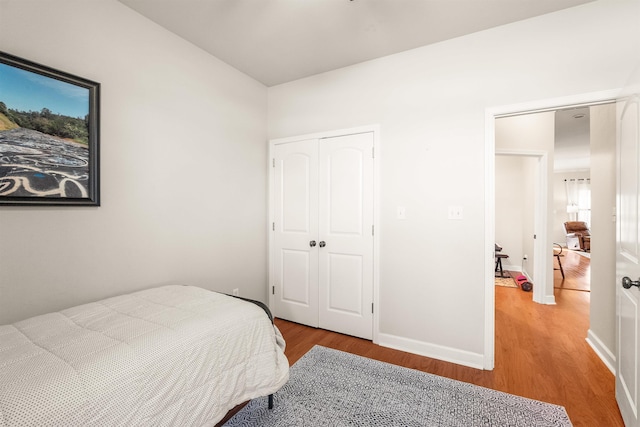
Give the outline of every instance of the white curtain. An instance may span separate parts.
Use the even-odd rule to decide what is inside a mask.
[[[566,179],[565,183],[567,195],[567,211],[569,215],[569,219],[573,221],[585,221],[590,228],[591,214],[591,204],[590,183],[590,179]]]

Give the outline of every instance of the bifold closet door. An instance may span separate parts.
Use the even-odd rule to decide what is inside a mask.
[[[273,288],[274,314],[280,318],[368,339],[373,335],[372,309],[373,295],[373,132],[279,144],[274,147],[273,204],[274,208],[273,243],[274,281]]]
[[[274,276],[274,313],[277,317],[318,328],[318,265],[317,250],[318,228],[318,147],[317,140],[307,140],[277,145],[274,154],[274,177],[272,198],[274,205],[274,243],[273,248]]]
[[[319,324],[322,328],[372,340],[373,331],[372,314],[373,290],[373,133],[364,133],[321,139],[319,146],[320,199],[319,208],[319,239],[325,245],[318,249],[319,261]]]

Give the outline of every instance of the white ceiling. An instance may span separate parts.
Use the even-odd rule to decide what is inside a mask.
[[[590,2],[595,0],[118,0],[125,5],[239,70],[268,86],[275,85],[418,47]],[[555,157],[556,169],[565,170],[588,168],[588,108],[586,108],[587,118],[579,120],[573,119],[571,112],[557,112],[556,127],[557,140]]]
[[[556,111],[555,116],[555,136],[554,159],[554,171],[558,172],[579,171],[590,170],[590,112],[589,107],[582,107],[578,108],[569,108]]]
[[[124,4],[267,86],[271,86],[471,33],[586,3],[594,0],[118,0]]]

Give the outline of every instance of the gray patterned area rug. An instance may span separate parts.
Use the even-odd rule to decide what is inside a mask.
[[[572,426],[564,407],[549,404],[398,366],[319,346],[315,346],[296,363],[292,366],[288,383],[274,395],[274,409],[268,410],[266,398],[254,399],[226,423],[224,427],[251,426],[271,427],[326,426],[458,426],[462,427],[479,426]]]

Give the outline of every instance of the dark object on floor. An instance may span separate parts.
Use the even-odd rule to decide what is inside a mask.
[[[515,279],[517,283],[523,291],[524,291],[528,292],[532,290],[533,285],[532,283],[528,281],[527,277],[523,275],[518,275]]]
[[[509,258],[509,255],[500,253],[498,253],[502,251],[502,247],[497,244],[493,244],[495,245],[494,249],[495,253],[495,272],[499,271],[500,275],[495,277],[503,277],[501,278],[507,277],[509,276],[505,276],[504,273],[502,263],[502,259],[506,259]]]

